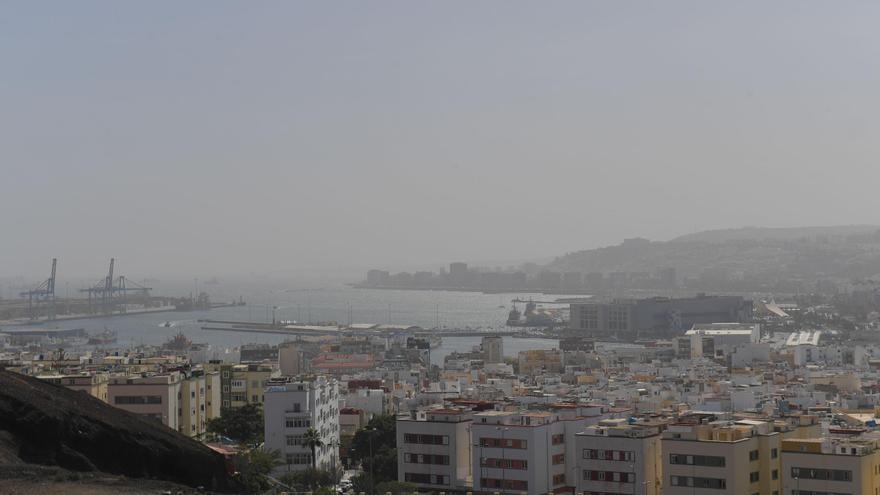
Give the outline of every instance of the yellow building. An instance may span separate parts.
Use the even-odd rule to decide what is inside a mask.
[[[84,373],[73,375],[47,375],[37,376],[37,378],[66,387],[72,390],[84,392],[104,402],[108,402],[108,386],[109,378],[106,373]]]
[[[212,361],[203,365],[206,372],[219,372],[220,376],[221,398],[221,407],[226,408],[237,408],[249,404],[264,404],[264,391],[267,381],[278,373],[271,365],[263,364],[234,364]]]
[[[836,494],[859,495],[877,495],[880,491],[880,452],[877,439],[855,438],[827,438],[787,439],[782,442],[782,458],[781,467],[783,475],[782,485],[784,495],[813,495]]]
[[[521,375],[535,375],[543,372],[550,373],[562,373],[562,352],[558,349],[547,349],[545,350],[536,350],[520,351],[518,354],[518,373]]]
[[[780,446],[782,435],[772,422],[753,420],[730,421],[712,413],[692,413],[681,416],[678,422],[670,424],[662,437],[663,467],[663,495],[692,495],[696,492],[736,495],[779,495],[780,485]]]

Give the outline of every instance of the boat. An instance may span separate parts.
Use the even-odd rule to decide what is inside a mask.
[[[166,328],[172,327],[172,323],[169,321],[167,321],[163,323],[162,326]]]
[[[112,344],[117,342],[117,333],[115,330],[111,330],[105,327],[104,331],[100,333],[96,334],[88,335],[88,345],[103,345]]]
[[[185,351],[192,347],[192,341],[188,338],[181,332],[180,332],[173,337],[162,346],[166,349],[180,351]]]
[[[519,326],[521,323],[521,314],[519,310],[517,310],[515,304],[509,313],[507,323],[508,326]]]

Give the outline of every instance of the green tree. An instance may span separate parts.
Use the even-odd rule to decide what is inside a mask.
[[[372,418],[365,427],[355,434],[350,451],[350,456],[353,461],[360,462],[365,474],[358,476],[357,483],[353,478],[353,485],[360,483],[360,488],[355,489],[356,492],[364,491],[373,494],[376,490],[376,485],[397,480],[396,419],[393,415],[380,415]]]
[[[395,415],[377,415],[372,418],[363,429],[357,431],[352,441],[351,446],[352,453],[351,456],[354,461],[360,461],[369,456],[370,444],[372,441],[372,448],[375,452],[382,449],[383,447],[391,449],[396,448],[396,420]]]
[[[318,448],[323,447],[324,443],[319,432],[313,428],[309,428],[305,433],[303,437],[303,445],[304,445],[310,448],[312,456],[312,468],[317,470],[317,463],[316,452]]]
[[[220,417],[209,420],[206,427],[209,432],[229,437],[241,443],[255,445],[263,441],[264,431],[263,409],[257,404],[248,404],[237,408],[222,408]]]
[[[319,488],[328,487],[334,487],[336,480],[336,476],[332,472],[310,468],[305,470],[291,472],[284,475],[280,479],[283,483],[302,491],[315,491]]]
[[[409,495],[417,491],[418,487],[414,483],[395,481],[388,481],[376,485],[376,492],[380,494],[390,493],[393,495]]]
[[[238,472],[239,480],[243,486],[244,492],[248,494],[259,494],[269,489],[271,485],[267,477],[275,467],[281,465],[281,459],[280,452],[276,450],[258,449],[253,449],[240,458]]]

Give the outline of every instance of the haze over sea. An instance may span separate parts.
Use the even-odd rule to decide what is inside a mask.
[[[340,281],[324,282],[265,279],[244,281],[222,280],[213,285],[194,280],[190,283],[149,282],[155,295],[186,296],[195,291],[208,292],[212,302],[229,302],[242,297],[247,305],[219,308],[206,311],[166,312],[154,314],[128,315],[55,322],[47,326],[62,328],[83,328],[90,333],[101,332],[105,327],[118,332],[117,346],[145,344],[158,346],[180,331],[193,341],[209,343],[217,350],[234,347],[248,343],[279,343],[291,338],[283,335],[201,330],[200,319],[258,322],[272,322],[272,307],[275,307],[275,319],[310,323],[335,321],[342,325],[351,322],[422,326],[427,329],[438,326],[442,328],[504,329],[512,298],[552,300],[558,296],[531,293],[484,294],[477,292],[354,289]],[[480,337],[444,337],[442,346],[432,351],[431,362],[442,364],[443,357],[454,351],[467,351],[480,343]],[[505,355],[514,356],[521,350],[558,347],[557,340],[504,337]],[[164,327],[165,321],[172,322],[172,327]]]

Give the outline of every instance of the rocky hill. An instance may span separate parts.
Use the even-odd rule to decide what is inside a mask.
[[[650,272],[670,267],[675,268],[680,277],[700,277],[709,272],[731,277],[737,280],[754,280],[757,284],[763,281],[865,278],[880,274],[880,226],[845,226],[841,227],[814,227],[785,229],[751,228],[700,232],[664,242],[651,241],[644,239],[629,239],[618,245],[570,253],[555,259],[546,268],[560,272]]]
[[[203,445],[161,425],[146,421],[133,414],[117,409],[90,396],[33,378],[0,369],[0,461],[4,464],[27,463],[56,466],[74,471],[97,471],[130,477],[164,480],[194,487],[201,486],[213,491],[234,492],[237,486],[227,473],[223,457]]]

